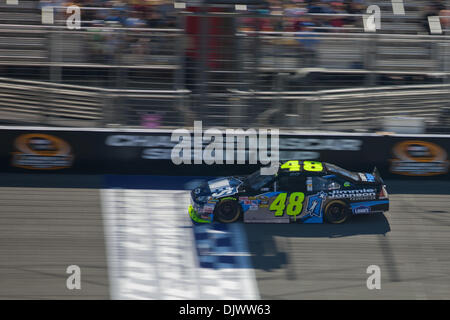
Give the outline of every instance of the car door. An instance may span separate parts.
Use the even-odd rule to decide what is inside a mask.
[[[279,189],[279,180],[280,176],[277,176],[271,183],[263,186],[257,191],[253,190],[251,194],[246,194],[239,197],[240,204],[244,211],[243,216],[245,223],[289,223],[289,217],[282,212],[282,214],[278,214],[273,210],[270,209],[272,204],[279,196],[281,192]]]
[[[306,198],[304,204],[304,211],[302,215],[302,223],[323,223],[323,209],[325,205],[327,198],[327,191],[330,184],[329,180],[320,175],[314,175],[312,176],[308,176],[306,180]]]
[[[294,222],[299,221],[304,210],[303,207],[306,194],[306,176],[301,172],[291,172],[280,176],[276,182],[277,186],[278,196],[270,203],[269,209],[276,216],[282,216]]]

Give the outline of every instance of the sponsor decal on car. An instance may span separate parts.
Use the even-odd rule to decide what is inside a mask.
[[[390,170],[393,173],[401,175],[418,176],[428,176],[445,174],[448,172],[449,162],[447,159],[447,152],[442,148],[436,144],[430,142],[417,140],[408,140],[396,144],[393,149],[392,152],[395,158],[390,160],[391,164]]]
[[[250,202],[249,200],[250,204],[249,210],[257,210],[259,206],[258,205],[259,201],[257,200],[251,200]]]
[[[329,191],[328,193],[328,197],[332,199],[339,199],[344,198],[352,200],[371,200],[376,198],[376,190],[371,188],[363,188],[365,189],[347,190],[337,190]]]
[[[360,206],[353,208],[353,213],[356,214],[367,214],[371,212],[371,208],[367,206]]]
[[[206,220],[211,220],[211,215],[206,213],[202,213],[201,215],[200,213],[200,218]]]
[[[327,196],[325,192],[322,191],[318,193],[309,197],[307,205],[306,214],[312,217],[319,217],[320,219],[322,212],[322,205]]]
[[[215,204],[211,205],[212,204],[206,204],[203,208],[203,212],[206,213],[213,213],[215,206]]]
[[[229,179],[223,178],[225,179],[218,179],[210,181],[208,185],[212,193],[211,196],[214,197],[219,197],[228,196],[236,193],[237,192],[237,188],[230,185],[230,183]]]
[[[71,146],[65,141],[55,136],[45,134],[33,133],[31,134],[23,134],[16,138],[14,142],[15,152],[13,152],[12,165],[16,167],[35,170],[53,170],[67,168],[71,167],[73,162],[74,156],[71,150]]]
[[[221,178],[210,181],[209,181],[208,185],[211,190],[221,190],[230,187],[230,185],[228,179],[219,179]]]
[[[311,192],[313,190],[313,186],[312,179],[311,177],[307,177],[306,183],[307,187],[307,191]]]
[[[264,195],[261,195],[256,197],[259,203],[259,208],[265,208],[269,207],[269,199],[270,201],[269,197],[268,197]]]

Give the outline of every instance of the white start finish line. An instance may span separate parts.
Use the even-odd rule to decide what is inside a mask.
[[[189,193],[185,191],[118,189],[103,189],[101,193],[110,279],[111,299],[260,299],[254,274],[251,268],[249,255],[246,251],[246,240],[240,225],[236,224],[230,227],[228,236],[233,238],[234,244],[240,249],[236,259],[236,265],[229,267],[225,264],[218,265],[214,268],[200,268],[198,252],[196,242],[191,221],[187,213],[189,202]],[[206,232],[207,226],[199,226]],[[219,232],[211,233],[215,238]],[[205,257],[214,259],[213,256]]]

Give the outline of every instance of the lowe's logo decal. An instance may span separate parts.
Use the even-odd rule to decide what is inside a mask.
[[[353,209],[353,211],[354,214],[365,214],[370,213],[371,210],[370,207],[364,206],[360,206]]]

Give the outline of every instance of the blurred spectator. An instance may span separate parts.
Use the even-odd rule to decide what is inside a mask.
[[[440,12],[440,16],[446,18],[441,18],[442,28],[445,29],[450,29],[450,10],[441,10]]]
[[[160,114],[150,114],[146,113],[148,114],[143,115],[141,121],[141,126],[143,126],[145,128],[153,129],[158,128],[161,126],[162,120],[162,115]]]
[[[436,0],[431,0],[433,1],[429,1],[428,5],[424,7],[424,12],[422,20],[422,24],[425,31],[429,33],[430,33],[430,31],[428,19],[429,16],[439,16],[446,8],[444,1]]]
[[[118,26],[137,28],[138,27],[166,28],[175,27],[175,13],[172,1],[166,0],[71,0],[67,1],[63,0],[41,0],[41,5],[51,2],[64,6],[76,5],[87,10],[82,11],[83,26],[91,26],[95,21],[95,24],[110,22],[116,22]]]
[[[144,27],[146,26],[146,22],[142,19],[141,20],[142,14],[142,13],[138,11],[132,11],[127,15],[129,16],[125,19],[124,26],[129,28]]]
[[[368,5],[367,1],[359,0],[265,0],[256,8],[249,8],[249,13],[256,13],[262,17],[243,19],[242,28],[248,30],[273,31],[292,31],[297,23],[304,22],[303,16],[309,14],[316,27],[315,31],[326,31],[337,32],[340,27],[361,27],[362,21],[361,16],[347,16],[363,14]],[[41,6],[50,3],[54,3],[66,6],[74,4],[86,8],[93,8],[97,10],[82,10],[83,26],[91,26],[93,21],[104,23],[114,21],[119,26],[138,28],[142,27],[153,28],[176,28],[176,11],[171,0],[41,0]],[[449,15],[445,0],[428,0],[422,10],[421,24],[428,32],[428,16]],[[446,29],[450,23],[450,19],[443,18],[443,25]],[[269,15],[278,17],[276,18],[263,18]],[[331,14],[337,14],[334,18]],[[338,14],[345,14],[340,16]]]
[[[313,23],[318,27],[329,28],[333,32],[333,28],[356,24],[358,18],[342,16],[334,17],[314,14],[360,14],[364,8],[361,0],[267,0],[261,2],[260,8],[248,10],[261,16],[257,19],[244,19],[244,28],[265,31],[292,31],[305,14],[313,14]],[[41,0],[41,4],[48,2],[58,3],[63,6],[76,5],[89,9],[82,11],[83,26],[91,26],[94,20],[96,24],[110,22],[115,22],[117,26],[137,28],[143,27],[152,28],[176,28],[176,11],[171,0]],[[434,0],[433,5],[442,5],[442,1]],[[263,18],[268,15],[277,16],[279,18]]]
[[[347,14],[362,14],[366,7],[361,0],[269,0],[268,4],[266,9],[249,10],[250,12],[259,14],[262,17],[242,19],[243,29],[248,31],[252,30],[269,31],[293,31],[297,29],[299,23],[306,22],[314,23],[315,27],[314,31],[322,31],[338,32],[338,28],[347,27],[353,27],[361,24],[362,20],[360,16],[352,17]],[[264,18],[269,15],[274,16],[278,18]]]
[[[361,1],[344,0],[344,4],[345,10],[348,14],[356,15],[365,13],[366,8]],[[361,17],[355,16],[347,16],[345,19],[345,24],[351,26],[360,25],[361,23]]]
[[[315,24],[311,22],[301,22],[298,26],[297,38],[300,44],[301,51],[300,56],[303,61],[304,67],[313,67],[317,65],[317,46],[318,42],[317,35],[311,34],[312,31],[314,31]]]

